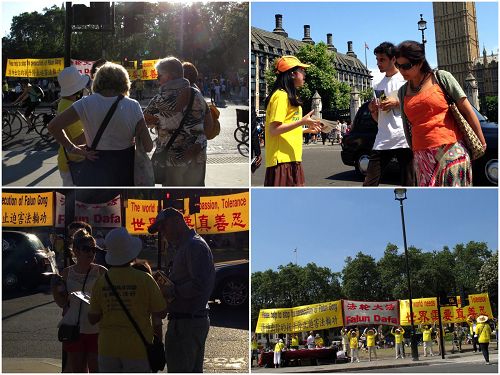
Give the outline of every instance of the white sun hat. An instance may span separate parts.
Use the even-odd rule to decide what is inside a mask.
[[[138,238],[131,236],[125,227],[121,227],[112,230],[105,236],[105,243],[107,250],[105,258],[106,262],[107,263],[112,266],[117,266],[126,264],[136,258],[142,249],[142,241]]]
[[[75,66],[71,66],[63,69],[59,74],[57,78],[61,89],[60,95],[63,97],[70,96],[78,92],[86,87],[90,78],[86,75],[82,75]]]

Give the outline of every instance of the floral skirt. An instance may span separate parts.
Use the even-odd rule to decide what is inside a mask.
[[[418,186],[472,186],[472,174],[471,161],[467,150],[461,142],[445,145],[439,147],[414,151],[414,164],[417,177],[417,182]]]

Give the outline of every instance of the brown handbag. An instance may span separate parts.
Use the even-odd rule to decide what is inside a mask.
[[[470,154],[471,160],[475,160],[481,157],[486,153],[481,142],[479,138],[470,125],[461,113],[456,105],[455,101],[451,97],[444,86],[440,78],[439,70],[435,72],[436,80],[441,88],[445,96],[449,106],[449,110],[450,110],[455,120],[457,127],[462,133],[464,142]]]

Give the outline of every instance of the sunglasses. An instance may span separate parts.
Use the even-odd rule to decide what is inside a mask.
[[[413,62],[403,63],[405,64],[400,64],[396,62],[395,64],[396,68],[404,70],[408,70],[412,68],[415,64],[411,63]]]

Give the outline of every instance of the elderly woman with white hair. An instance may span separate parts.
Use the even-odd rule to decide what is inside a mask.
[[[192,88],[189,81],[185,78],[181,61],[174,57],[168,57],[159,61],[156,66],[160,88],[159,92],[150,102],[144,112],[148,126],[156,127],[158,134],[155,153],[152,158],[156,182],[165,186],[204,186],[207,155],[206,156],[207,141],[204,131],[204,120],[207,108],[204,98],[198,89]],[[191,110],[187,109],[192,98]]]
[[[146,152],[152,151],[153,145],[139,102],[129,98],[130,82],[127,71],[121,66],[113,63],[107,62],[98,69],[92,84],[93,94],[76,101],[73,105],[57,116],[49,123],[48,130],[65,149],[69,153],[83,156],[92,162],[92,175],[84,176],[85,181],[75,181],[75,175],[72,176],[76,186],[134,186],[134,161],[135,143],[141,142]],[[79,120],[83,123],[86,145],[75,144],[68,138],[65,129],[70,125]],[[109,121],[106,127],[102,126],[105,118],[110,116]],[[90,147],[96,138],[100,139],[94,148]],[[104,129],[102,133],[98,130]]]

